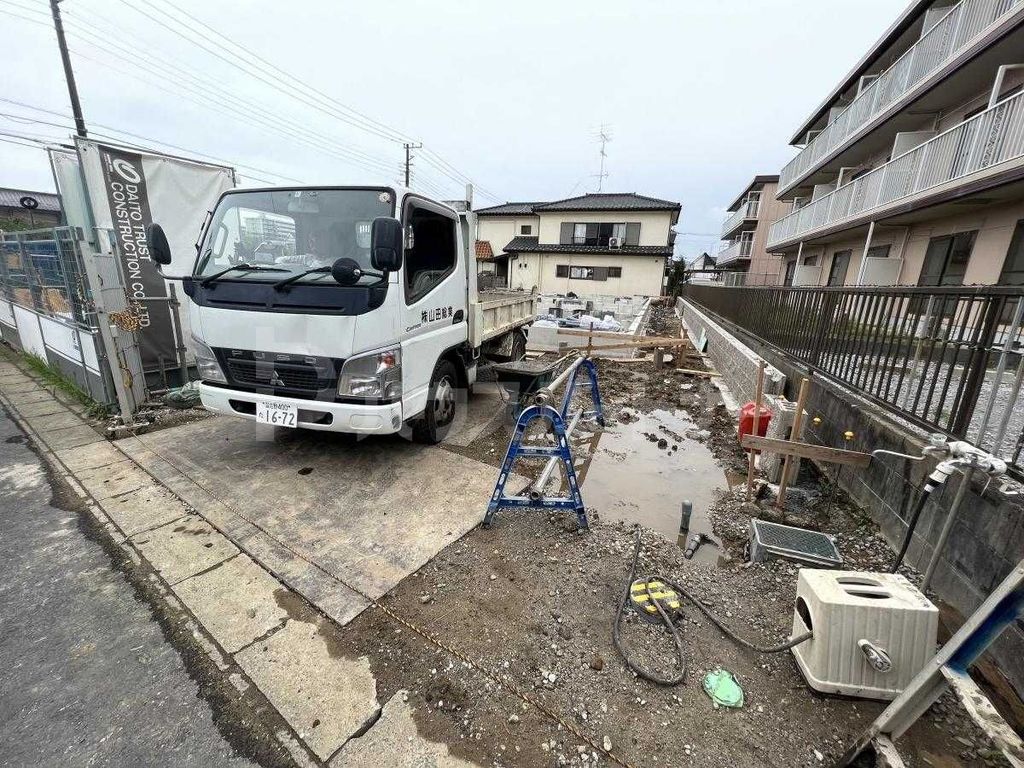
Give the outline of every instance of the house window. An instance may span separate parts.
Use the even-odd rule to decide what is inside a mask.
[[[577,280],[585,280],[604,281],[611,277],[621,277],[621,267],[601,267],[570,265],[556,265],[556,277],[567,278]]]
[[[890,255],[891,245],[888,244],[884,245],[880,245],[869,248],[867,255],[868,258],[886,258]]]
[[[597,247],[607,247],[611,238],[618,238],[621,243],[628,245],[639,245],[640,223],[567,223],[562,225],[562,244],[567,244]]]
[[[532,225],[520,225],[520,235],[528,236],[532,234]]]
[[[963,285],[963,281],[977,234],[977,230],[930,239],[918,281],[918,286],[956,286]]]
[[[410,305],[423,298],[453,272],[456,261],[456,222],[448,216],[414,204],[407,215],[407,225],[412,231],[413,247],[405,249],[404,262],[406,301]]]
[[[818,259],[818,255],[812,255],[804,257],[803,264],[805,266],[811,266],[809,267],[817,266]]]
[[[852,250],[845,250],[834,253],[830,267],[827,284],[829,286],[844,286],[852,254]]]

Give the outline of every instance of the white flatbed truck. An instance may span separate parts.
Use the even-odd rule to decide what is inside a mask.
[[[385,435],[408,427],[417,441],[438,442],[454,419],[458,390],[472,388],[481,358],[518,359],[526,347],[522,328],[535,317],[537,296],[522,292],[477,292],[473,214],[398,187],[304,187],[230,190],[223,195],[202,230],[191,275],[179,278],[189,299],[189,316],[203,405],[210,410],[279,426]],[[172,263],[163,228],[153,223],[148,232],[151,259],[160,266]]]

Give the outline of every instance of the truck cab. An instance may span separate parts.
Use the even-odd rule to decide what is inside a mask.
[[[535,314],[535,298],[529,294],[479,297],[477,293],[475,261],[471,248],[472,215],[408,190],[392,187],[306,187],[235,190],[223,194],[203,229],[191,275],[183,277],[203,405],[210,410],[279,426],[385,435],[408,427],[421,442],[438,442],[454,418],[457,392],[475,382],[478,360],[489,349],[516,347],[511,337]],[[150,227],[150,253],[157,264],[171,263],[162,229]]]

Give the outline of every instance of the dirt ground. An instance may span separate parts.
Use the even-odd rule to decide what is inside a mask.
[[[688,675],[683,685],[669,688],[651,684],[630,672],[612,644],[612,625],[630,568],[635,525],[605,520],[601,508],[589,508],[592,530],[581,533],[571,515],[505,509],[491,530],[474,529],[401,584],[384,602],[401,616],[476,662],[486,675],[374,609],[362,614],[336,639],[338,653],[369,656],[381,697],[405,689],[423,735],[448,743],[456,754],[489,766],[628,765],[635,766],[820,766],[836,758],[884,706],[878,702],[817,695],[806,686],[789,652],[764,657],[742,649],[730,641],[693,607],[684,605],[683,631]],[[729,555],[715,563],[686,560],[676,542],[644,528],[639,573],[664,575],[682,583],[746,639],[763,644],[781,643],[791,627],[797,568],[786,562],[743,564],[742,543],[751,515],[780,519],[766,504],[744,505],[741,490],[724,491],[709,513]],[[710,379],[654,369],[654,362],[600,363],[600,380],[607,418],[627,422],[656,409],[686,409],[693,417],[692,435],[657,435],[651,450],[668,450],[679,436],[678,461],[686,463],[686,440],[703,441],[725,470],[746,472],[746,458],[735,442],[735,427]],[[852,569],[882,569],[893,556],[869,519],[813,473],[805,471],[790,498],[786,522],[836,533],[840,550]],[[899,742],[909,766],[973,767],[1005,765],[950,696],[945,697]],[[676,669],[672,641],[664,629],[626,612],[622,640],[638,662],[665,674]],[[745,691],[745,706],[735,710],[716,708],[700,686],[704,675],[719,667],[732,671]],[[458,451],[498,467],[504,457],[510,430],[506,426]],[[652,333],[678,333],[678,320],[664,309],[652,319]],[[568,730],[566,722],[616,755],[614,761]],[[541,707],[522,702],[509,688],[533,698]],[[686,368],[702,367],[697,360],[687,359]]]

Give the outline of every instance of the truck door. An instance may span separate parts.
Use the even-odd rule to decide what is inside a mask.
[[[467,299],[465,255],[459,251],[456,230],[458,223],[456,214],[425,199],[409,196],[404,205],[402,219],[406,234],[406,243],[402,273],[403,317],[402,351],[403,355],[403,409],[408,418],[425,409],[431,376],[435,365],[442,353],[466,340],[468,326],[466,321]]]

